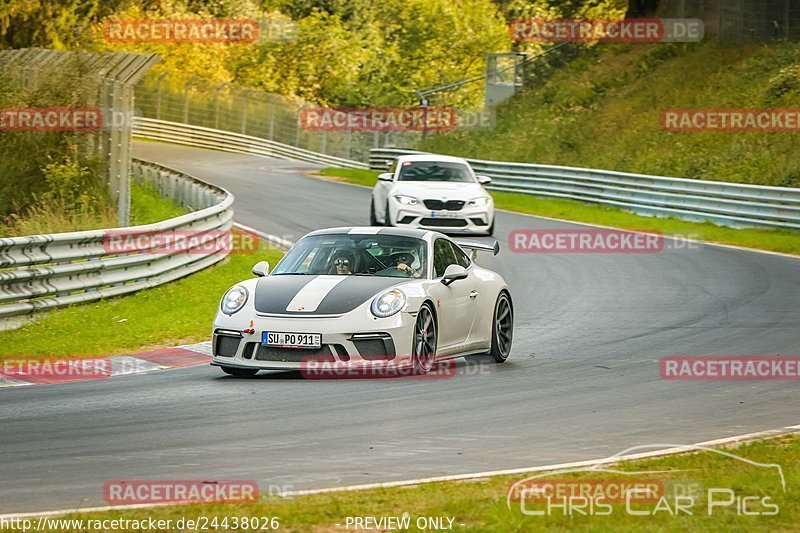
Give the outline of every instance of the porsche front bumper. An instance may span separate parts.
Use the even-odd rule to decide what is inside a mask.
[[[372,364],[403,364],[410,360],[415,313],[402,312],[384,319],[375,318],[363,307],[341,316],[335,317],[321,317],[263,316],[237,313],[232,316],[218,315],[214,323],[212,346],[212,365],[240,368],[272,370],[305,370],[310,363],[331,363],[337,366],[362,366]],[[262,335],[264,331],[295,333],[321,334],[321,349],[267,347],[261,344]]]

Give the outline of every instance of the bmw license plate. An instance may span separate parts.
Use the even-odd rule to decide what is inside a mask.
[[[432,209],[430,216],[433,218],[456,218],[459,216],[457,212],[448,211],[444,210],[440,211],[433,211]]]
[[[285,348],[321,348],[321,334],[296,333],[276,332],[271,332],[263,331],[261,344],[265,346]]]

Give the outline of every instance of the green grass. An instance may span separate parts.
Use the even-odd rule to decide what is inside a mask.
[[[4,223],[0,223],[0,237],[6,237],[79,231],[115,227],[119,224],[115,206],[108,204],[102,209],[90,211],[70,211],[71,207],[52,202],[37,204],[23,213],[10,216]],[[139,225],[152,223],[179,216],[188,212],[180,204],[171,199],[163,197],[151,183],[131,184],[131,225]]]
[[[209,340],[213,317],[222,294],[234,283],[252,277],[251,266],[260,260],[268,260],[273,267],[283,254],[279,251],[263,248],[256,254],[232,254],[221,263],[177,281],[130,295],[62,309],[36,316],[33,322],[15,330],[0,332],[0,342],[5,356],[25,356],[30,358],[54,356],[88,356],[122,354]]]
[[[186,213],[187,211],[181,204],[170,198],[166,198],[159,193],[155,186],[149,183],[144,183],[131,186],[131,225],[141,225],[153,223],[176,217]]]
[[[697,223],[671,218],[660,218],[639,216],[616,208],[599,206],[575,201],[545,198],[521,194],[490,191],[497,208],[517,212],[571,221],[628,229],[646,231],[659,231],[669,235],[675,235],[705,241],[800,255],[800,232],[784,230],[736,229],[719,226],[709,223]],[[327,177],[337,177],[346,182],[367,186],[375,186],[379,172],[374,171],[330,168],[320,170],[321,175]]]
[[[319,175],[332,178],[341,178],[339,181],[356,184],[364,186],[373,187],[377,181],[377,177],[379,173],[371,170],[336,168],[324,168],[319,171]]]
[[[794,434],[781,437],[747,443],[726,451],[747,460],[780,465],[786,478],[786,493],[782,489],[777,470],[755,466],[708,451],[624,463],[616,469],[639,474],[629,475],[597,473],[554,475],[550,479],[593,480],[658,480],[663,483],[668,504],[674,509],[675,485],[688,482],[697,489],[691,515],[672,515],[664,511],[652,516],[632,516],[626,513],[624,504],[614,504],[610,516],[564,516],[557,511],[549,516],[525,516],[515,502],[510,510],[506,504],[508,488],[528,475],[500,476],[467,481],[424,484],[411,487],[332,493],[284,499],[263,497],[260,502],[247,504],[180,505],[134,510],[73,514],[66,518],[102,519],[119,518],[134,519],[139,518],[172,519],[206,517],[278,517],[281,531],[344,531],[347,517],[411,515],[412,523],[420,516],[454,518],[454,531],[529,531],[540,530],[563,531],[736,531],[795,531],[800,520],[800,473],[796,467],[800,462],[800,438]],[[762,502],[777,504],[777,516],[738,516],[735,506],[714,508],[709,516],[707,495],[710,488],[732,489],[736,497],[757,497],[748,504],[751,511],[768,509]],[[657,503],[635,503],[634,509],[653,511]],[[640,472],[671,470],[667,473],[645,474]],[[264,487],[269,481],[252,479]],[[63,531],[79,531],[66,527]]]
[[[800,108],[800,42],[749,43],[724,43],[712,41],[700,43],[648,44],[602,44],[581,53],[577,59],[553,73],[549,80],[531,86],[497,108],[496,128],[483,131],[441,133],[431,136],[419,149],[481,159],[539,163],[605,169],[647,174],[768,185],[800,187],[800,157],[797,150],[800,132],[725,132],[677,133],[662,131],[660,117],[664,109],[748,108]]]

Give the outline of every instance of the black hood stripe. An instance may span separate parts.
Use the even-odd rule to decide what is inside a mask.
[[[299,316],[332,315],[344,314],[354,309],[373,297],[381,291],[413,281],[413,279],[387,277],[355,276],[348,276],[334,287],[323,297],[316,310],[309,312],[294,310],[286,310],[289,304],[297,294],[309,283],[318,276],[304,275],[298,276],[284,275],[262,277],[256,285],[254,306],[257,312],[267,314],[295,315]]]
[[[306,275],[273,275],[260,278],[256,284],[254,305],[257,312],[271,314],[285,314],[287,307],[297,293],[318,276]]]
[[[356,276],[349,276],[346,280],[332,289],[319,305],[316,312],[320,314],[339,314],[351,311],[383,290],[409,282],[409,280],[401,278]]]

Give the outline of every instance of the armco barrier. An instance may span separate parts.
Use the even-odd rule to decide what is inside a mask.
[[[570,199],[615,206],[644,215],[667,216],[696,221],[706,221],[733,227],[759,227],[800,229],[800,189],[654,176],[572,167],[467,159],[477,173],[492,177],[492,184],[486,188],[492,190]],[[390,162],[400,155],[425,153],[412,150],[377,148],[370,151],[370,169],[385,170]]]
[[[135,117],[133,135],[137,137],[197,147],[219,150],[236,153],[249,154],[309,162],[327,166],[365,169],[369,166],[365,163],[336,157],[257,137],[226,131],[179,123],[141,117]]]
[[[195,272],[224,259],[229,250],[222,246],[208,245],[232,228],[234,196],[227,191],[177,171],[152,163],[133,159],[132,175],[136,181],[152,183],[165,196],[173,198],[194,211],[162,222],[132,227],[7,238],[0,239],[0,321],[39,310],[96,300],[156,286]],[[122,254],[109,253],[108,236],[154,236],[166,232],[192,233],[193,237],[180,252],[174,247],[159,250],[158,239],[144,239],[153,244],[138,253]]]

